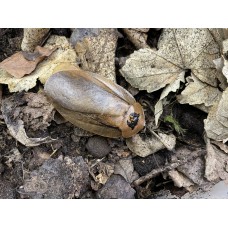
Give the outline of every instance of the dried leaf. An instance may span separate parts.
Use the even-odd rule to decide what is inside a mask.
[[[162,133],[158,133],[158,138],[168,150],[172,151],[175,147],[176,143],[176,137],[172,134],[168,134],[170,135]]]
[[[221,142],[217,141],[211,141],[211,143],[217,146],[224,152],[227,154],[228,154],[228,146],[225,144]]]
[[[211,183],[207,180],[204,178],[205,170],[205,161],[203,157],[201,156],[202,157],[198,157],[178,167],[177,166],[177,170],[185,176],[195,184],[195,187],[198,187],[205,190],[205,192],[209,188],[211,187]]]
[[[174,185],[180,188],[183,187],[185,187],[187,189],[191,186],[192,186],[196,185],[188,178],[181,173],[176,170],[172,170],[168,172],[168,174],[173,181],[174,181]]]
[[[0,63],[0,67],[16,78],[20,78],[34,71],[38,63],[39,63],[46,57],[50,56],[56,49],[57,48],[50,49],[43,47],[37,46],[34,53],[26,52],[19,52],[11,56]]]
[[[147,41],[147,35],[148,37],[147,32],[150,30],[148,29],[143,29],[123,28],[124,33],[125,33],[130,41],[134,44],[137,49],[144,48],[149,48],[149,46],[146,41]]]
[[[219,149],[215,146],[211,144],[209,139],[207,139],[207,151],[206,160],[205,177],[210,181],[217,182],[221,180],[226,180],[224,181],[228,182],[228,155],[224,153]]]
[[[140,136],[141,135],[136,135],[130,138],[126,139],[126,143],[129,149],[134,153],[141,157],[145,157],[158,151],[167,147],[168,148],[171,150],[174,148],[176,141],[176,137],[173,135],[172,134],[168,135],[161,133],[159,133],[159,135],[156,134],[143,140]]]
[[[208,137],[212,139],[222,141],[222,140],[225,141],[228,139],[228,129],[227,131],[228,125],[228,113],[227,115],[228,109],[228,89],[226,89],[223,93],[220,101],[215,104],[211,109],[206,120],[204,120],[205,130],[207,134]]]
[[[124,177],[124,178],[127,182],[131,184],[131,183],[139,177],[137,173],[135,171],[134,173],[134,168],[131,157],[126,159],[120,159],[115,165],[114,174],[118,174]]]
[[[93,29],[92,31],[86,32],[89,29],[76,29],[72,35],[75,33],[76,38],[74,40],[75,44],[75,48],[77,55],[77,61],[79,62],[82,69],[85,70],[100,74],[113,81],[115,81],[115,52],[117,44],[118,35],[116,29]]]
[[[33,52],[35,48],[37,45],[41,45],[43,41],[48,33],[50,29],[46,28],[25,28],[24,31],[24,36],[22,41],[21,48],[24,51],[28,51]]]
[[[216,31],[217,30],[213,30],[213,34],[210,29],[164,29],[160,37],[158,44],[158,51],[154,51],[149,49],[141,49],[133,53],[127,61],[123,68],[120,71],[122,74],[131,85],[142,90],[147,90],[148,92],[152,92],[164,87],[175,82],[180,74],[191,68],[192,73],[200,80],[212,86],[217,86],[218,80],[221,76],[221,73],[217,71],[214,65],[213,60],[220,57],[220,50],[219,45],[214,38]],[[211,101],[204,100],[206,103],[211,105]]]
[[[125,78],[132,86],[140,89],[141,90],[147,90],[149,93],[160,89],[164,87],[168,84],[172,83],[176,80],[178,76],[183,70],[172,63],[161,57],[154,51],[150,49],[145,48],[134,52],[126,62],[124,66],[120,71]]]
[[[163,100],[161,100],[159,99],[157,103],[156,103],[154,108],[155,118],[155,125],[157,126],[158,125],[158,121],[163,112]]]
[[[28,109],[22,105],[26,102],[22,97],[20,99],[16,98],[17,94],[15,94],[15,95],[8,98],[5,98],[2,102],[2,112],[5,122],[10,133],[13,137],[21,143],[26,146],[37,146],[44,143],[49,143],[54,141],[55,140],[49,137],[39,138],[31,138],[26,135],[24,124],[27,118],[29,118],[28,112]],[[44,106],[43,108],[48,112],[40,112],[38,108],[36,106],[36,111],[33,115],[32,120],[28,122],[32,127],[36,126],[41,129],[46,127],[46,129],[49,124],[47,123],[51,121],[51,118],[47,117],[50,115],[54,116],[51,114],[53,111],[53,107],[50,106],[50,102],[49,104],[48,102],[49,108]],[[25,115],[25,119],[24,121],[21,119],[23,115]],[[32,114],[31,110],[30,109],[29,113]],[[43,125],[42,122],[42,118],[43,120]]]
[[[204,112],[208,106],[209,107],[210,107],[220,100],[221,96],[221,92],[216,88],[202,82],[193,75],[192,76],[187,78],[188,84],[184,90],[185,91],[182,91],[181,95],[177,96],[178,101],[182,104],[186,104],[187,103],[191,105],[202,105],[202,103],[205,107]]]
[[[10,92],[17,92],[25,90],[26,91],[36,86],[36,82],[38,78],[42,83],[45,83],[48,78],[52,75],[55,68],[60,64],[68,63],[69,64],[76,65],[76,54],[74,50],[69,43],[69,42],[66,37],[56,36],[51,36],[48,40],[44,47],[50,49],[52,49],[57,46],[58,48],[48,59],[40,63],[37,67],[34,72],[33,72],[29,75],[19,79],[15,78],[12,78],[12,76],[6,72],[4,70],[0,69],[0,83],[4,84],[8,84],[8,85]]]
[[[180,84],[181,82],[185,82],[185,74],[186,73],[182,72],[180,74],[174,82],[166,86],[163,90],[158,101],[155,106],[155,123],[157,127],[158,121],[163,112],[163,103],[164,103],[166,103],[166,99],[165,101],[164,99],[165,99],[170,92],[175,92],[180,88]]]
[[[151,138],[146,138],[144,141],[138,134],[130,138],[126,139],[126,143],[129,149],[134,153],[141,157],[145,157],[160,150],[165,148],[165,146],[154,136],[149,137]]]
[[[105,184],[110,177],[114,172],[114,164],[111,164],[100,162],[97,167],[98,173],[100,174],[96,175],[94,180],[98,183],[103,184]],[[91,170],[90,171],[91,173]]]
[[[165,87],[162,92],[160,98],[160,100],[164,99],[170,92],[175,92],[180,88],[180,84],[181,82],[185,82],[185,77],[183,76],[185,76],[184,72],[181,72],[178,76],[176,80],[172,83]]]

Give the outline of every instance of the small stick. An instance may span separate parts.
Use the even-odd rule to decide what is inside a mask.
[[[193,160],[200,156],[205,155],[206,151],[207,150],[200,149],[199,150],[193,151],[187,157],[183,157],[183,160],[177,160],[174,162],[170,163],[165,166],[161,168],[154,169],[150,172],[134,181],[133,184],[135,186],[137,186],[148,180],[149,180],[153,178],[159,174],[163,172],[166,172],[176,168],[179,166],[191,161],[192,160]]]

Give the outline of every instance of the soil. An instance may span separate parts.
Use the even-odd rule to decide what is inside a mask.
[[[0,198],[119,198],[153,198],[153,193],[162,189],[168,189],[181,195],[187,191],[183,188],[176,188],[169,177],[165,177],[161,174],[153,178],[150,182],[144,183],[139,186],[130,185],[124,179],[118,175],[114,174],[114,165],[121,159],[128,157],[132,158],[134,170],[141,176],[145,175],[155,168],[164,166],[169,162],[174,152],[163,150],[153,155],[143,158],[132,154],[127,147],[124,139],[105,139],[102,146],[103,139],[99,141],[99,148],[108,147],[105,152],[101,152],[94,156],[95,152],[88,153],[89,145],[91,148],[91,135],[86,133],[84,135],[69,122],[58,123],[53,120],[47,123],[50,125],[42,130],[42,125],[37,125],[42,119],[38,119],[38,123],[32,122],[34,119],[28,118],[25,126],[29,137],[46,137],[48,134],[55,141],[34,146],[24,146],[12,137],[6,125],[1,110],[0,113]],[[173,109],[169,108],[165,109],[165,114],[174,113],[176,119],[180,122],[186,133],[180,137],[170,124],[166,123],[161,123],[161,128],[176,135],[178,143],[182,146],[192,144],[204,147],[203,140],[203,119],[206,117],[204,113],[187,105],[175,105]],[[23,35],[23,29],[0,29],[0,62],[20,50],[20,46]],[[116,69],[120,68],[121,63],[120,59],[126,57],[135,50],[134,46],[122,32],[120,28],[121,37],[119,37],[116,52]],[[14,97],[14,100],[21,101],[24,99],[22,93],[10,93],[6,85],[2,85],[2,99]],[[151,47],[156,47],[161,30],[150,30],[147,42]],[[54,29],[50,32],[69,38],[72,31],[71,29]],[[141,91],[136,97],[138,100],[143,99],[151,104],[151,99],[145,91]],[[117,78],[117,82],[126,88],[131,87],[118,73]],[[37,87],[24,94],[37,93],[42,85],[37,83]],[[99,178],[108,179],[107,186],[99,182],[95,182]],[[25,102],[16,102],[19,107],[29,106],[27,101]],[[59,113],[54,112],[57,119]],[[121,187],[125,188],[120,191],[117,189]],[[40,129],[35,128],[34,126],[40,126]],[[171,99],[175,100],[174,96]]]

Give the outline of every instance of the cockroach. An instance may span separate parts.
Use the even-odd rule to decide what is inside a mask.
[[[51,76],[49,78],[45,83],[44,90],[48,97],[49,97],[55,108],[66,120],[78,127],[98,135],[106,137],[115,138],[121,137],[128,138],[136,134],[145,127],[145,119],[142,106],[138,103],[130,93],[122,87],[100,75],[90,72],[82,70],[79,68],[71,66],[62,70],[60,69]]]

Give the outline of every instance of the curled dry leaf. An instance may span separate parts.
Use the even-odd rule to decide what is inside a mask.
[[[219,33],[214,29],[164,29],[160,37],[158,44],[158,51],[154,51],[150,49],[141,49],[133,53],[127,61],[123,68],[120,71],[127,81],[133,86],[142,90],[147,90],[149,93],[160,89],[175,82],[180,74],[186,70],[191,69],[193,75],[201,81],[209,85],[216,87],[220,78],[225,76],[216,70],[213,60],[220,57],[220,45],[215,41],[220,40]],[[200,102],[202,103],[205,101],[205,97],[201,97],[204,101]],[[205,102],[210,103],[210,100]]]
[[[180,188],[183,187],[187,189],[188,190],[192,189],[190,187],[194,186],[194,184],[189,178],[185,176],[181,173],[176,170],[172,170],[168,172],[168,174],[173,181],[174,181],[174,185]]]
[[[206,120],[204,120],[205,130],[209,138],[220,141],[227,141],[228,137],[228,111],[228,89],[226,89],[223,93],[220,101],[215,104],[211,109]]]
[[[149,29],[142,29],[124,28],[123,30],[124,32],[127,36],[130,41],[134,44],[137,49],[144,48],[149,48],[149,46],[146,41],[147,41],[147,36],[148,38],[147,31],[148,33]]]
[[[187,78],[188,85],[187,86],[184,91],[182,91],[181,95],[177,96],[179,103],[184,104],[189,103],[187,104],[194,105],[202,105],[206,107],[202,107],[203,111],[207,111],[208,113],[209,109],[208,108],[212,106],[220,100],[222,93],[216,88],[204,83],[198,79],[193,75],[192,76]]]
[[[211,144],[209,139],[207,139],[207,149],[206,160],[205,177],[210,181],[217,182],[221,180],[226,180],[224,181],[228,182],[228,155],[215,146]]]
[[[4,118],[5,122],[10,133],[13,137],[21,143],[26,146],[37,146],[41,144],[46,143],[52,142],[55,140],[49,137],[37,138],[29,138],[25,130],[25,123],[28,130],[29,126],[32,130],[32,131],[37,130],[41,130],[46,129],[49,125],[53,117],[53,108],[43,95],[39,94],[32,95],[32,101],[31,96],[26,95],[24,96],[19,96],[18,94],[14,94],[12,97],[6,98],[2,101],[2,114]],[[38,97],[42,97],[43,101],[38,98],[36,100],[36,96]],[[28,105],[26,106],[26,102]]]
[[[175,92],[180,88],[180,84],[181,82],[185,82],[185,73],[183,72],[182,71],[174,82],[166,86],[163,90],[158,101],[155,106],[155,122],[156,126],[158,125],[158,121],[163,112],[163,106],[165,102],[166,104],[166,99],[165,99],[170,92]]]
[[[24,31],[24,36],[22,41],[21,48],[24,52],[25,51],[33,52],[36,46],[38,45],[42,45],[42,43],[45,39],[50,29],[48,28],[25,28]]]
[[[76,54],[77,52],[77,60],[83,70],[85,70],[100,74],[109,79],[115,82],[116,81],[115,76],[115,52],[117,44],[118,35],[116,29],[95,29],[87,31],[89,29],[77,29],[71,34],[76,36],[70,39],[74,39]]]
[[[54,49],[52,48],[58,47],[58,49],[46,60],[40,63],[34,71],[30,74],[29,75],[19,79],[15,78],[12,78],[8,73],[1,69],[0,70],[0,83],[4,84],[8,84],[8,85],[10,92],[19,92],[24,90],[27,91],[32,88],[36,86],[36,82],[38,78],[42,82],[40,83],[45,83],[48,78],[52,75],[55,68],[60,64],[65,64],[69,63],[70,64],[75,65],[76,59],[76,54],[74,50],[71,46],[69,42],[66,37],[58,36],[51,36],[47,41],[47,42],[44,47],[50,49]]]
[[[3,69],[16,78],[20,78],[24,76],[29,74],[34,71],[37,65],[38,64],[45,58],[51,55],[56,49],[56,47],[52,49],[50,49],[43,47],[37,46],[34,52],[35,53],[27,52],[20,52],[16,53],[3,61],[0,64],[0,68]]]
[[[130,138],[126,139],[126,143],[129,149],[134,153],[141,157],[145,157],[158,151],[165,148],[171,150],[175,147],[176,141],[176,137],[173,135],[172,134],[168,135],[163,133],[159,133],[159,135],[152,135],[152,136],[145,139],[144,139],[138,134]]]

